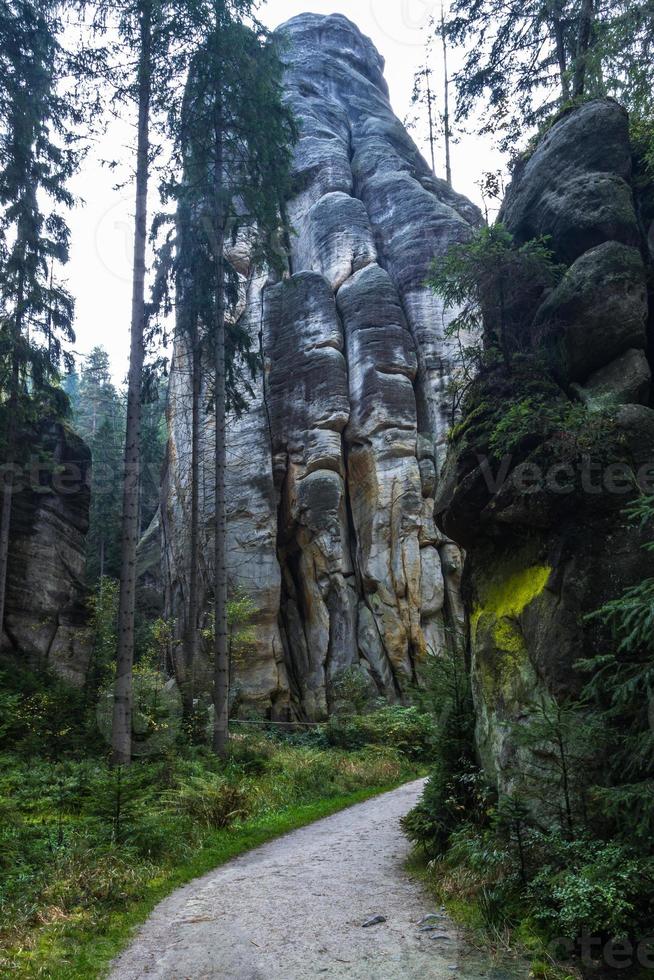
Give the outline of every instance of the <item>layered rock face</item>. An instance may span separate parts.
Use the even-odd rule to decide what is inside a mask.
[[[444,530],[467,549],[465,594],[468,605],[478,744],[485,767],[505,789],[515,760],[511,726],[525,717],[530,701],[575,696],[583,680],[574,666],[578,660],[605,652],[611,641],[587,615],[645,577],[654,574],[654,557],[642,549],[649,532],[630,526],[623,510],[640,487],[650,493],[654,490],[654,413],[650,406],[651,367],[647,355],[653,322],[646,283],[653,259],[647,246],[653,216],[633,179],[627,115],[615,102],[596,100],[567,115],[552,128],[529,159],[518,166],[500,217],[519,243],[547,234],[557,259],[568,267],[561,281],[533,310],[524,309],[521,357],[516,358],[511,372],[492,370],[478,380],[447,462],[436,507]],[[515,431],[509,453],[497,449],[498,427],[509,411],[514,411]]]
[[[89,640],[84,582],[85,556],[85,537],[88,530],[90,494],[90,450],[78,436],[61,423],[49,423],[35,439],[38,451],[18,479],[12,510],[5,623],[0,648],[1,660],[17,663],[34,670],[49,668],[74,685],[83,685],[89,661]]]
[[[350,666],[364,670],[373,688],[395,699],[416,679],[428,650],[440,651],[462,625],[460,552],[434,525],[434,496],[451,416],[447,387],[453,357],[443,337],[445,318],[441,304],[424,284],[433,257],[467,237],[480,218],[476,208],[435,177],[391,109],[380,54],[346,17],[306,14],[284,24],[287,97],[301,124],[294,164],[296,195],[286,203],[292,233],[289,276],[276,284],[252,273],[238,248],[231,259],[243,277],[242,319],[261,346],[262,368],[246,411],[229,425],[228,492],[229,575],[232,589],[246,594],[255,605],[255,648],[237,664],[235,686],[244,702],[274,716],[324,717],[330,709],[333,679]],[[169,610],[181,624],[188,585],[190,398],[187,354],[178,344],[170,388],[170,450],[163,510],[165,567]],[[202,550],[203,582],[210,582],[211,492],[211,424],[203,432],[204,533]],[[208,588],[203,586],[203,606],[208,609]]]

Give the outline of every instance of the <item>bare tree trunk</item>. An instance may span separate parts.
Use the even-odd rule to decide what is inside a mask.
[[[445,153],[446,173],[446,180],[449,186],[452,187],[451,146],[450,111],[449,106],[449,88],[448,55],[447,42],[445,28],[445,20],[443,3],[441,6],[441,36],[443,52],[444,78],[444,112],[443,116],[444,126]]]
[[[14,497],[16,449],[19,376],[19,364],[17,351],[13,351],[12,359],[11,391],[8,409],[7,444],[6,471],[4,475],[3,482],[0,534],[0,635],[4,624],[6,601],[12,505]]]
[[[141,414],[141,391],[144,355],[145,267],[147,228],[147,199],[149,168],[149,126],[152,60],[152,0],[139,0],[140,44],[138,75],[138,130],[136,184],[136,206],[131,331],[130,363],[128,385],[123,501],[117,661],[113,713],[112,744],[112,762],[118,765],[128,765],[131,760],[134,634],[136,583],[136,555],[139,527],[139,506]]]
[[[571,95],[569,82],[567,72],[567,60],[563,28],[561,16],[561,4],[557,3],[553,12],[553,29],[556,48],[556,53],[559,70],[562,98],[563,102],[569,102]]]
[[[194,674],[196,655],[199,606],[198,597],[199,575],[199,483],[201,364],[201,358],[196,317],[193,316],[190,328],[190,336],[192,375],[192,428],[191,451],[191,505],[189,594],[186,629],[184,641],[184,675],[182,692],[184,716],[191,730],[194,710]]]
[[[215,555],[215,626],[214,649],[214,725],[213,746],[216,753],[222,756],[226,754],[229,736],[229,668],[227,614],[226,533],[225,480],[226,462],[226,404],[225,349],[225,314],[223,285],[224,267],[223,244],[221,231],[217,261],[218,282],[215,331]]]
[[[53,282],[54,258],[51,258],[50,268],[49,285],[50,290],[48,314],[47,336],[48,350],[48,360],[49,366],[52,362],[52,345],[53,311],[52,306]]]
[[[594,5],[593,0],[583,0],[579,18],[579,22],[576,57],[574,70],[572,95],[573,99],[582,98],[585,92],[589,52],[591,40],[594,11]]]
[[[19,348],[23,330],[25,292],[24,273],[21,265],[13,325],[10,393],[8,409],[6,469],[3,482],[0,533],[0,635],[4,626],[6,603],[12,508],[15,485],[15,469],[17,449],[20,372]],[[23,262],[25,253],[23,247],[21,264]]]
[[[216,285],[214,339],[215,377],[215,528],[214,551],[214,606],[215,614],[214,637],[214,717],[213,750],[222,757],[226,756],[229,737],[229,665],[227,615],[226,531],[225,481],[226,467],[226,400],[224,250],[225,222],[224,186],[223,129],[222,107],[219,90],[216,95],[214,137],[216,146],[215,193],[216,224],[214,242],[216,266]]]
[[[428,109],[429,131],[429,138],[431,155],[432,173],[436,176],[435,149],[435,141],[434,124],[432,103],[433,101],[430,78],[430,70],[428,64],[425,73],[427,88],[427,101]]]

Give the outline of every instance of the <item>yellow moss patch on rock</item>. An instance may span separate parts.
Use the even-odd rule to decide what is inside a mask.
[[[493,633],[493,637],[496,645],[499,650],[506,654],[516,656],[522,656],[526,651],[525,641],[522,633],[517,625],[510,621],[504,619],[496,624]]]
[[[483,614],[489,614],[498,619],[506,617],[516,617],[522,613],[526,607],[538,597],[544,589],[552,571],[551,566],[535,565],[505,575],[499,574],[498,577],[484,585],[480,591],[482,592],[481,601],[474,609],[471,616],[471,630],[474,638],[479,620]]]
[[[505,617],[515,617],[521,614],[527,606],[541,594],[547,584],[552,570],[551,566],[541,565],[534,565],[504,576],[500,575],[485,587],[481,605],[476,608],[473,617],[479,618],[482,612],[491,613],[498,619]]]
[[[492,701],[499,694],[509,695],[515,684],[521,685],[520,679],[528,665],[528,652],[524,637],[517,618],[542,592],[547,585],[552,569],[545,565],[533,565],[517,571],[498,570],[494,580],[482,583],[480,590],[480,603],[474,608],[471,618],[472,639],[477,649],[479,676],[487,696]]]

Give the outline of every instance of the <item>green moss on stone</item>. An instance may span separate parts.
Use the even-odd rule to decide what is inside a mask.
[[[540,595],[546,586],[552,571],[552,567],[545,565],[534,565],[511,573],[498,576],[483,586],[480,604],[476,607],[472,617],[483,612],[491,613],[498,619],[504,617],[515,617],[521,614],[528,605]]]
[[[529,666],[528,649],[517,618],[543,591],[549,579],[552,569],[546,565],[533,565],[516,571],[501,570],[492,581],[485,582],[480,590],[480,599],[471,616],[471,637],[476,650],[479,674],[485,698],[491,703],[500,693],[507,699]]]

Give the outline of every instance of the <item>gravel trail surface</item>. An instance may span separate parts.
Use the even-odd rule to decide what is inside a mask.
[[[399,820],[418,800],[425,782],[420,780],[321,820],[244,854],[173,893],[156,908],[127,950],[114,962],[110,980],[205,980],[307,980],[342,977],[357,980],[427,980],[431,978],[468,978],[493,975],[491,967],[471,961],[454,927],[403,868],[410,847],[400,830]],[[384,921],[364,928],[362,924],[379,915]],[[420,926],[425,916],[434,915]]]

